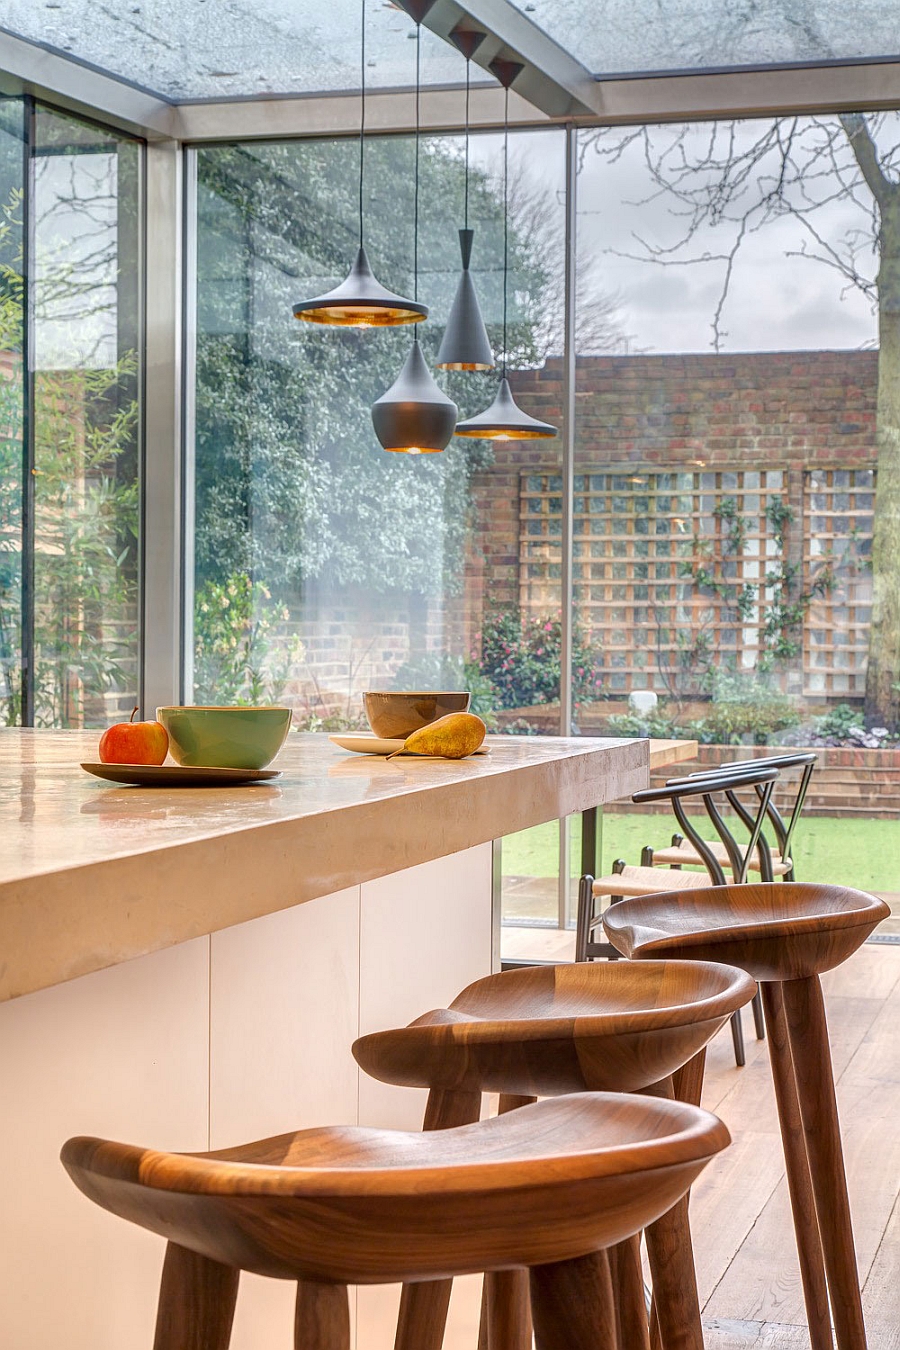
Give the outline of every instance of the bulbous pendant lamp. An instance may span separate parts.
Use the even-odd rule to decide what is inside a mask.
[[[396,381],[374,404],[372,410],[373,427],[384,450],[415,455],[443,452],[452,437],[458,414],[457,406],[437,385],[427,365],[418,339],[414,339],[410,353]],[[418,0],[417,9],[413,16],[416,23],[416,110],[414,200],[414,297],[418,296],[418,219],[419,181],[421,20],[417,15],[424,4],[424,13],[430,6],[427,0]]]
[[[490,406],[481,413],[457,424],[456,436],[500,440],[551,438],[557,434],[557,428],[530,416],[522,411],[515,402],[507,377],[508,247],[508,116],[509,86],[523,67],[517,63],[497,58],[491,65],[491,69],[505,89],[504,148],[504,251],[503,278],[503,353],[500,384],[496,395]]]
[[[427,317],[428,307],[390,291],[379,282],[372,271],[364,245],[364,219],[363,200],[365,144],[366,59],[365,54],[365,0],[361,0],[361,105],[359,147],[359,246],[356,258],[345,280],[333,289],[317,297],[299,302],[293,306],[294,317],[304,322],[347,327],[387,327],[419,322]]]
[[[411,350],[397,380],[372,406],[373,425],[379,440],[386,451],[414,454],[436,453],[445,449],[453,434],[458,414],[458,407],[440,388],[432,377],[418,340],[414,340]]]
[[[450,38],[466,58],[464,211],[464,225],[459,234],[462,268],[457,290],[435,363],[438,368],[461,370],[486,370],[494,367],[494,358],[469,269],[474,235],[468,220],[469,178],[469,132],[470,60],[487,35],[476,30],[457,28],[450,33]]]

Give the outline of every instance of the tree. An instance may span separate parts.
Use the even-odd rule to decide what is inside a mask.
[[[726,335],[725,314],[735,263],[748,238],[779,218],[793,217],[802,232],[796,256],[833,268],[848,286],[860,289],[877,310],[879,347],[876,426],[877,488],[872,560],[873,596],[865,698],[867,718],[896,728],[900,723],[900,270],[900,141],[895,114],[846,114],[835,117],[787,117],[759,123],[724,121],[701,126],[643,127],[627,132],[603,130],[588,138],[592,151],[608,162],[617,162],[631,144],[639,141],[653,189],[648,201],[671,198],[673,216],[683,222],[676,242],[660,246],[639,238],[637,257],[664,266],[722,262],[722,279],[712,321],[712,345],[718,351]],[[839,201],[854,207],[858,217],[835,242],[819,225],[823,209]],[[726,239],[721,251],[711,252],[698,243],[703,228],[715,225]]]

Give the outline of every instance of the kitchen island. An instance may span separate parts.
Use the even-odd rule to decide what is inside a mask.
[[[355,1122],[419,1128],[423,1096],[376,1083],[358,1073],[349,1048],[360,1033],[403,1022],[449,999],[496,964],[499,917],[492,842],[521,829],[627,796],[648,784],[648,741],[492,736],[486,754],[459,761],[350,756],[319,735],[292,735],[277,762],[282,778],[249,787],[182,789],[117,787],[87,776],[78,761],[96,759],[96,733],[0,731],[0,1072],[4,1101],[0,1125],[0,1345],[11,1350],[112,1350],[149,1344],[163,1243],[91,1207],[71,1186],[56,1158],[64,1138],[80,1132],[187,1151],[214,1148],[306,1125]],[[244,1277],[232,1350],[290,1343],[292,1291],[285,1285]],[[393,1291],[367,1289],[358,1297],[360,1350],[390,1347]],[[473,1344],[475,1308],[471,1282],[462,1281],[447,1346]]]

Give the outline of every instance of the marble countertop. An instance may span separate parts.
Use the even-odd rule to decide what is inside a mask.
[[[489,736],[489,754],[460,761],[400,758],[391,761],[343,752],[322,734],[292,735],[274,765],[283,776],[269,783],[227,788],[143,788],[114,786],[85,774],[79,762],[97,758],[97,733],[4,729],[0,736],[0,1000],[7,999],[545,822],[630,795],[648,784],[650,746],[647,740]]]

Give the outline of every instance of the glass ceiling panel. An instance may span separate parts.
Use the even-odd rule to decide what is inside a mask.
[[[601,75],[631,74],[900,56],[900,8],[895,0],[814,0],[626,0],[524,0],[515,0],[517,7],[594,72]]]
[[[360,0],[115,0],[6,0],[0,10],[3,30],[56,50],[176,102],[231,97],[357,90],[360,83],[359,50]],[[373,88],[412,86],[415,79],[414,25],[407,15],[386,0],[366,0],[367,84]],[[464,61],[454,47],[422,28],[422,77],[425,84],[456,84],[464,81]]]

